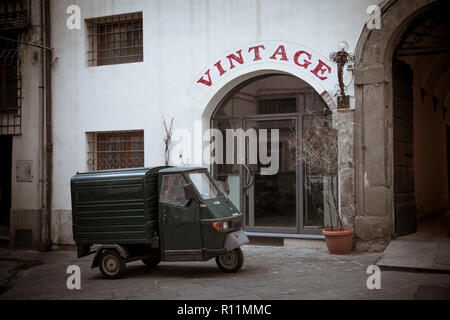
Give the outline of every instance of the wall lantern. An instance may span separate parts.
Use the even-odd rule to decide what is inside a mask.
[[[337,72],[340,91],[339,95],[337,99],[338,108],[343,109],[348,109],[350,106],[350,97],[345,94],[345,87],[343,79],[343,70],[345,65],[349,63],[354,63],[355,59],[353,55],[347,52],[349,47],[348,43],[342,40],[339,44],[338,51],[330,53],[329,57],[332,62],[336,63],[338,68]]]

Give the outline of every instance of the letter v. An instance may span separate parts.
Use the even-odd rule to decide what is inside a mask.
[[[208,80],[205,80],[203,75],[197,82],[198,83],[200,83],[205,85],[209,87],[212,85],[212,82],[210,74],[210,70],[209,68],[205,74],[206,76],[207,74]]]

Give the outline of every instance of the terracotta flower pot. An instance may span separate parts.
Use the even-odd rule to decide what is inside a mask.
[[[353,228],[344,228],[342,229],[334,227],[332,231],[331,228],[326,228],[321,231],[325,237],[326,243],[330,254],[347,254],[351,252],[352,246],[352,242],[354,230]]]

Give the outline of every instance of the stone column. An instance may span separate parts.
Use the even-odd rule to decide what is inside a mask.
[[[382,251],[389,242],[392,235],[392,220],[393,216],[392,189],[392,115],[389,91],[391,84],[386,80],[390,78],[390,69],[386,70],[384,66],[372,65],[355,72],[355,88],[357,109],[356,118],[358,124],[355,144],[357,152],[356,162],[356,170],[358,179],[356,183],[357,197],[357,214],[355,218],[356,251]]]

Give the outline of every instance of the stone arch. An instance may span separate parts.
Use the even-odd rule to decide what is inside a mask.
[[[316,81],[306,73],[290,66],[277,63],[261,63],[245,67],[228,75],[228,77],[218,85],[212,88],[206,95],[200,105],[203,111],[202,116],[202,132],[210,128],[211,117],[214,111],[219,104],[232,89],[245,81],[262,75],[277,74],[282,74],[294,76],[308,83],[324,100],[333,112],[337,112],[337,107],[335,99],[331,94],[331,88],[322,85],[320,82]],[[208,143],[203,141],[202,148],[204,150],[208,150]],[[205,162],[203,165],[207,165]]]
[[[325,101],[330,109],[330,110],[335,111],[337,107],[334,99],[326,88],[321,86],[314,82],[309,81],[309,79],[305,79],[302,75],[288,69],[282,68],[269,68],[261,66],[255,70],[246,70],[247,72],[238,74],[232,77],[225,83],[221,86],[214,89],[206,98],[206,102],[203,107],[203,113],[202,117],[209,120],[215,109],[220,102],[232,89],[245,81],[262,75],[279,74],[291,75],[300,79],[311,85],[312,88],[318,92]]]
[[[357,62],[355,69],[355,122],[356,214],[355,221],[356,249],[360,251],[372,250],[377,251],[383,250],[394,234],[393,171],[393,132],[392,61],[395,50],[403,35],[418,18],[436,7],[440,1],[434,0],[386,0],[380,4],[381,12],[381,29],[368,29],[365,25],[355,51]]]
[[[342,161],[344,164],[338,173],[339,177],[339,205],[343,221],[345,225],[353,226],[354,210],[354,192],[353,188],[354,174],[354,168],[347,165],[348,164],[353,164],[353,130],[347,130],[346,128],[353,128],[353,110],[345,110],[346,112],[337,109],[334,101],[329,94],[325,87],[318,86],[314,86],[301,75],[303,74],[297,74],[288,69],[278,68],[268,68],[267,66],[251,72],[246,72],[235,76],[227,82],[219,87],[205,99],[205,107],[202,115],[203,129],[218,128],[214,124],[215,119],[213,117],[217,108],[225,105],[229,98],[234,95],[237,91],[248,85],[254,81],[265,79],[265,76],[287,76],[302,80],[302,83],[306,84],[315,92],[314,95],[319,95],[333,113],[333,122],[339,131],[339,141],[343,142],[342,146],[340,145],[338,157],[341,158],[345,153],[345,157]],[[207,154],[210,154],[208,141],[204,140],[203,147]],[[302,226],[299,232],[302,236],[321,237],[321,235],[302,234]],[[285,94],[289,95],[293,88],[287,88]],[[286,116],[281,113],[279,115],[280,119]],[[301,214],[303,207],[295,214]],[[210,165],[209,163],[203,163],[204,167]],[[298,223],[301,227],[301,220],[297,220]],[[278,117],[273,114],[269,117]],[[301,197],[301,193],[301,192],[296,196]]]

